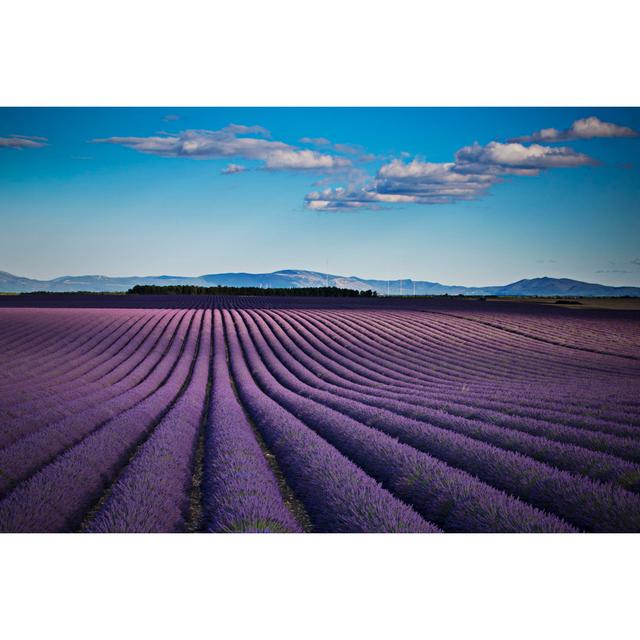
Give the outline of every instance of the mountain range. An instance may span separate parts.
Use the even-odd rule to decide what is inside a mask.
[[[388,280],[367,279],[355,276],[343,276],[303,270],[281,270],[265,274],[234,273],[209,274],[195,277],[165,276],[149,276],[113,277],[98,275],[74,276],[64,276],[48,280],[40,280],[23,277],[0,271],[0,292],[23,293],[38,291],[59,292],[85,291],[103,293],[124,291],[136,285],[252,286],[270,288],[290,288],[331,286],[361,290],[373,289],[382,295],[442,295],[446,294],[516,296],[601,296],[605,297],[640,296],[640,287],[616,287],[579,281],[566,278],[542,277],[522,280],[504,285],[477,287],[448,285],[427,281],[415,281],[410,279]]]

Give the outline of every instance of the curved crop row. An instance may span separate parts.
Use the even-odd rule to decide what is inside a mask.
[[[216,532],[299,532],[301,528],[285,505],[276,480],[267,463],[249,422],[233,390],[228,367],[225,339],[220,312],[216,309],[214,313],[214,345],[211,400],[205,435],[203,494],[206,530]]]
[[[188,514],[189,494],[192,478],[192,464],[206,397],[211,346],[211,311],[205,311],[199,335],[198,351],[190,380],[184,392],[158,424],[151,435],[141,447],[112,487],[106,500],[85,529],[90,532],[168,532],[185,530]]]
[[[377,429],[457,467],[478,476],[489,484],[518,496],[532,504],[566,518],[582,529],[598,531],[640,531],[640,497],[616,487],[569,474],[516,453],[499,449],[492,445],[423,423],[321,391],[302,383],[275,358],[262,337],[254,332],[257,347],[268,364],[263,370],[276,377],[289,391],[283,391],[275,384],[270,385],[270,394],[282,398],[300,411],[308,411],[316,426],[325,427],[313,399],[325,407],[325,423],[350,425],[350,437],[358,430],[357,425],[377,434]],[[374,435],[370,433],[367,444],[373,441]],[[374,430],[363,425],[374,425]],[[366,448],[363,442],[361,452]]]
[[[275,456],[289,485],[303,502],[316,531],[339,532],[435,532],[440,529],[421,518],[415,511],[392,495],[329,444],[258,388],[248,367],[234,329],[225,313],[231,370],[239,395]]]
[[[427,518],[449,531],[571,531],[570,527],[559,519],[546,514],[487,485],[464,473],[377,430],[295,393],[279,384],[272,374],[277,365],[272,359],[267,367],[255,349],[240,316],[233,312],[248,361],[254,374],[265,392],[285,408],[301,419],[370,474],[400,497],[409,501]]]
[[[31,531],[49,532],[73,530],[79,526],[84,516],[130,455],[132,451],[165,414],[187,380],[195,353],[200,321],[200,317],[183,343],[174,343],[173,350],[177,352],[175,365],[161,384],[144,400],[131,409],[120,414],[60,455],[53,461],[27,480],[21,483],[0,502],[0,531],[26,532]]]

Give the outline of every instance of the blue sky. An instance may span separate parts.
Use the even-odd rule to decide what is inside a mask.
[[[410,108],[122,108],[0,109],[0,270],[39,278],[94,273],[109,275],[195,275],[228,271],[264,272],[289,267],[382,278],[406,277],[465,285],[502,284],[526,277],[547,275],[613,284],[640,284],[640,109],[591,108]]]

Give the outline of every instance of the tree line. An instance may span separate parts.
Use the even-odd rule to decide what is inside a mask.
[[[220,285],[209,287],[190,285],[171,285],[167,286],[153,285],[136,285],[127,291],[127,294],[140,295],[238,295],[261,296],[284,296],[307,297],[351,297],[366,298],[377,297],[377,292],[372,290],[361,291],[335,287],[270,288],[224,286]]]

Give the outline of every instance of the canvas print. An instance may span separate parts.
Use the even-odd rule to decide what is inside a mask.
[[[0,114],[0,532],[170,533],[569,533],[640,532],[640,109],[627,108],[2,108]]]

